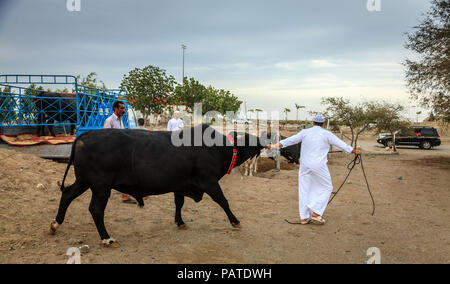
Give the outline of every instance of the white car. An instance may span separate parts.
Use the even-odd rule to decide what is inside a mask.
[[[234,124],[244,124],[248,125],[251,124],[251,121],[248,120],[244,118],[245,119],[239,118],[235,119],[233,119],[232,122]]]

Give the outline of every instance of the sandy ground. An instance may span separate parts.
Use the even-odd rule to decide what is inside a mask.
[[[298,216],[298,202],[297,187],[298,167],[283,162],[281,172],[274,170],[274,161],[262,160],[260,164],[261,172],[255,177],[241,177],[239,172],[223,178],[220,183],[234,213],[242,223],[242,229],[233,229],[221,208],[207,196],[198,204],[187,198],[183,210],[183,217],[188,226],[188,230],[178,230],[173,221],[175,207],[172,194],[150,197],[143,209],[120,202],[120,194],[114,191],[106,209],[105,222],[109,233],[121,243],[120,249],[103,248],[88,209],[91,193],[87,192],[72,203],[68,211],[65,222],[54,236],[49,235],[49,224],[56,214],[61,194],[56,184],[62,178],[66,165],[9,150],[0,150],[0,263],[66,263],[69,257],[66,253],[76,239],[91,248],[81,256],[81,263],[306,263],[363,263],[369,259],[366,253],[371,246],[381,249],[381,263],[450,263],[450,152],[437,149],[429,151],[414,149],[400,149],[400,155],[391,155],[381,147],[370,146],[365,148],[363,159],[367,175],[376,203],[375,216],[371,216],[372,206],[360,167],[354,170],[347,183],[325,213],[327,224],[323,226],[308,225],[304,226],[287,224],[284,219],[296,220]],[[331,153],[329,166],[336,190],[347,174],[346,166],[353,156]],[[67,184],[75,179],[71,170]]]

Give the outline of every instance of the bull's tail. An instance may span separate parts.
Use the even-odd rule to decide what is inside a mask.
[[[64,191],[65,187],[64,188],[64,183],[67,176],[69,170],[73,162],[75,154],[75,146],[78,139],[76,139],[73,144],[72,147],[71,154],[69,160],[69,162],[66,169],[63,179],[60,185],[60,190],[63,191]]]

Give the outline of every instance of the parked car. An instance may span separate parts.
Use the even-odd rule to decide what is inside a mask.
[[[434,147],[441,145],[440,135],[438,133],[437,129],[432,127],[418,126],[409,129],[403,133],[399,131],[395,131],[395,145],[417,146],[422,149],[426,149],[428,150]],[[393,147],[391,134],[382,133],[377,137],[377,142],[384,145],[386,147]]]
[[[385,136],[389,136],[392,134],[388,133],[380,133],[377,138],[377,141],[381,139],[387,137]],[[397,131],[394,133],[396,134],[399,132]]]

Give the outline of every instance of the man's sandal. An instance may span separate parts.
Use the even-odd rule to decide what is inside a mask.
[[[310,224],[310,220],[309,219],[305,221],[301,221],[301,220],[297,222],[292,222],[286,219],[285,218],[285,222],[286,222],[293,225],[303,225]]]
[[[314,217],[314,215],[311,219],[311,223],[313,224],[320,225],[324,225],[325,223],[325,219],[321,216]]]

